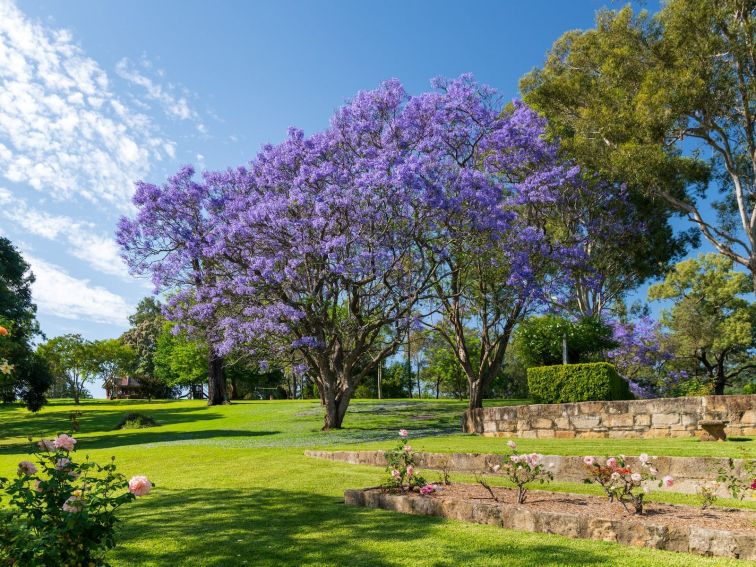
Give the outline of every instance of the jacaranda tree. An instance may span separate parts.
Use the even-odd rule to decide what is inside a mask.
[[[423,249],[435,268],[430,302],[431,312],[442,317],[426,317],[426,322],[448,342],[470,382],[470,408],[482,407],[482,398],[501,369],[514,327],[527,314],[544,303],[555,283],[555,273],[568,274],[581,257],[578,249],[547,230],[548,219],[581,180],[579,168],[559,164],[556,145],[544,139],[545,121],[519,101],[502,110],[499,95],[465,75],[454,81],[438,80],[433,83],[439,90],[414,97],[406,107],[406,121],[422,133],[422,143],[417,146],[410,182],[422,188],[423,206],[429,208],[432,224],[423,235]],[[473,343],[480,351],[476,361],[470,353]]]
[[[138,211],[134,219],[121,218],[117,231],[117,239],[122,251],[122,256],[134,274],[151,276],[156,291],[170,291],[174,294],[167,310],[174,308],[194,331],[211,345],[208,363],[208,405],[224,404],[228,401],[226,390],[222,357],[214,346],[212,323],[205,316],[201,317],[202,325],[190,326],[201,318],[192,313],[196,292],[211,284],[215,276],[212,263],[208,261],[206,249],[218,218],[217,212],[222,209],[226,195],[216,184],[194,181],[194,169],[186,166],[161,186],[142,182],[138,183],[133,199]]]
[[[224,353],[245,344],[276,357],[297,350],[315,378],[326,410],[324,429],[339,428],[357,384],[400,346],[414,305],[427,289],[431,271],[414,240],[427,224],[414,186],[403,179],[402,172],[410,153],[409,144],[417,143],[400,123],[402,107],[407,97],[399,84],[391,80],[375,91],[362,93],[335,115],[331,129],[308,137],[293,129],[285,142],[264,148],[252,165],[246,190],[228,203],[225,212],[227,223],[216,237],[212,260],[222,266],[222,273],[202,298],[202,306],[211,309],[219,323]]]
[[[246,351],[260,361],[281,362],[295,355],[315,378],[326,410],[324,429],[339,428],[358,383],[396,352],[411,331],[444,318],[451,324],[439,325],[471,383],[471,406],[480,407],[485,390],[500,369],[512,329],[519,319],[543,301],[555,275],[580,259],[576,250],[548,233],[546,209],[557,207],[567,185],[580,182],[578,168],[559,165],[555,146],[543,139],[544,121],[520,102],[504,110],[496,93],[465,75],[453,81],[437,80],[434,91],[410,98],[397,80],[386,81],[377,90],[360,93],[336,113],[328,130],[309,136],[293,128],[284,142],[264,147],[249,168],[205,175],[202,184],[191,181],[191,170],[184,170],[163,189],[141,183],[135,199],[141,210],[136,222],[122,221],[119,238],[133,269],[152,272],[156,284],[175,289],[166,314],[184,328],[203,329],[218,356]],[[470,347],[480,343],[480,362],[473,365]],[[165,200],[165,212],[152,212]],[[468,337],[468,328],[476,328],[477,337]]]

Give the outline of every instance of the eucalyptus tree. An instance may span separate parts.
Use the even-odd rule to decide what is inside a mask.
[[[719,253],[747,269],[751,274],[752,288],[756,290],[756,130],[754,122],[756,98],[755,4],[749,0],[669,0],[654,17],[644,11],[636,15],[631,8],[599,12],[594,30],[566,32],[554,45],[543,68],[532,71],[520,84],[527,101],[547,115],[568,154],[613,183],[625,183],[651,207],[648,221],[665,217],[665,206],[687,217]],[[674,246],[658,257],[664,270]],[[649,258],[660,255],[652,248],[648,249]],[[669,230],[662,224],[656,224],[661,231]]]

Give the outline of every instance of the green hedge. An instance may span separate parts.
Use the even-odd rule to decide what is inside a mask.
[[[531,398],[537,403],[561,403],[606,400],[624,400],[633,398],[627,382],[620,377],[613,365],[603,362],[533,367],[527,370],[528,384]]]

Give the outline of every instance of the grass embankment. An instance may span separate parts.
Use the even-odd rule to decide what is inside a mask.
[[[388,448],[394,444],[398,427],[411,429],[415,450],[501,452],[504,441],[458,434],[463,403],[452,401],[396,401],[355,401],[341,431],[321,433],[322,415],[318,402],[240,402],[230,406],[208,408],[200,402],[93,401],[78,406],[58,400],[34,417],[16,406],[0,406],[0,476],[13,474],[19,460],[27,454],[26,437],[47,437],[70,428],[70,411],[81,411],[78,451],[102,462],[113,454],[125,475],[146,474],[158,484],[152,494],[123,509],[119,545],[110,557],[114,565],[330,565],[423,566],[504,564],[514,566],[547,565],[739,565],[743,563],[618,546],[614,544],[516,532],[436,518],[407,516],[384,511],[344,507],[342,495],[345,488],[377,485],[385,475],[380,469],[304,458],[304,448]],[[683,439],[642,442],[625,440],[521,441],[522,449],[555,454],[636,454],[641,451],[662,455],[738,455],[737,447],[756,447],[755,442],[707,443]],[[112,430],[127,411],[153,416],[159,426],[144,429]],[[581,485],[563,485],[566,490],[580,489]]]

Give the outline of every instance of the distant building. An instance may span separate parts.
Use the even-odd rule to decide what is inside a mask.
[[[115,383],[107,384],[104,386],[108,399],[120,399],[141,398],[145,397],[142,391],[142,387],[140,383],[136,378],[130,377],[123,377],[116,380]]]

